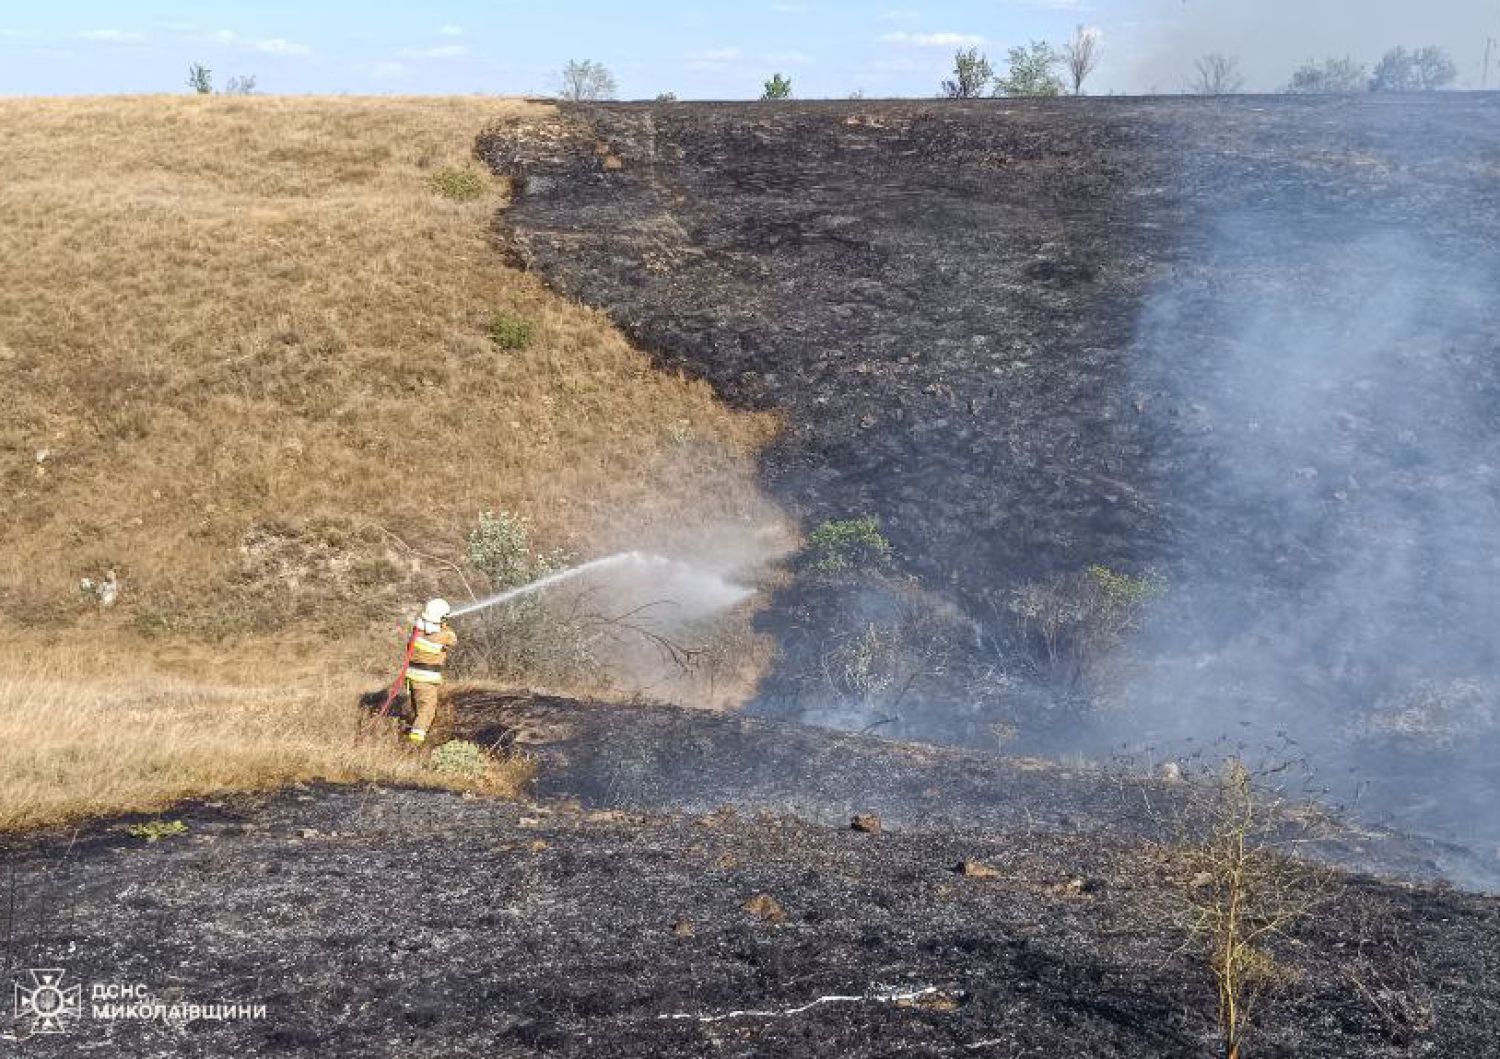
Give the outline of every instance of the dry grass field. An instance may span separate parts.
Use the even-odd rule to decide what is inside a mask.
[[[1,708],[0,833],[66,823],[101,814],[164,809],[177,800],[228,791],[256,791],[302,781],[379,781],[514,795],[529,776],[530,766],[518,760],[495,764],[489,776],[468,779],[438,773],[397,748],[394,732],[372,729],[359,737],[357,708],[351,703],[347,681],[332,676],[285,683],[278,691],[268,667],[243,685],[208,684],[169,676],[148,667],[120,670],[108,678],[78,676],[59,662],[22,669],[0,682]],[[79,658],[80,665],[96,664],[97,658]]]
[[[349,745],[346,703],[394,660],[378,650],[402,614],[431,590],[463,595],[451,569],[480,510],[503,507],[530,515],[542,544],[587,555],[666,531],[688,539],[708,526],[775,523],[754,482],[753,456],[775,424],[719,405],[707,386],[659,372],[598,314],[561,300],[501,261],[489,234],[506,189],[470,158],[474,136],[486,125],[543,105],[491,99],[181,97],[0,99],[0,383],[8,407],[0,423],[0,472],[9,516],[0,527],[0,611],[13,629],[11,678],[0,705],[0,826],[24,825],[230,786],[410,772],[410,764]],[[531,327],[525,348],[503,348],[489,334],[497,312]],[[79,586],[115,571],[119,600],[106,611]],[[474,197],[460,201],[439,192],[433,178],[460,174]],[[80,780],[106,758],[120,767],[82,794]]]

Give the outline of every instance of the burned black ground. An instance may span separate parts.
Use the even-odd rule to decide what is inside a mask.
[[[560,289],[604,310],[664,363],[707,378],[732,402],[784,411],[788,427],[762,459],[765,485],[809,527],[824,519],[877,515],[896,549],[894,571],[832,576],[801,566],[763,617],[781,651],[752,708],[765,714],[984,748],[1013,729],[1016,747],[1052,752],[1225,733],[1257,742],[1285,729],[1315,753],[1327,780],[1380,816],[1492,843],[1500,839],[1492,758],[1500,732],[1500,654],[1493,606],[1500,588],[1492,531],[1500,504],[1500,357],[1491,307],[1500,269],[1500,97],[1450,94],[1393,98],[1268,98],[602,106],[566,109],[554,123],[495,129],[477,151],[518,185],[499,232],[511,255]],[[1092,565],[1161,573],[1172,588],[1104,680],[1060,690],[1039,675],[1008,606],[1019,586]],[[848,696],[827,676],[845,645],[873,625],[903,640],[914,609],[946,621],[881,694]],[[1433,750],[1419,730],[1456,701],[1464,733]]]
[[[1152,843],[1098,832],[1107,818],[1139,821],[1142,786],[1119,788],[1054,768],[987,762],[961,752],[874,745],[873,741],[672,711],[623,711],[542,701],[477,699],[460,708],[458,726],[529,744],[540,752],[544,802],[518,805],[441,793],[375,789],[311,790],[180,808],[187,834],[148,845],[111,823],[7,850],[7,969],[62,966],[76,983],[143,982],[168,1000],[265,1003],[266,1021],[169,1026],[84,1020],[64,1036],[5,1042],[17,1055],[808,1055],[1201,1056],[1212,1054],[1214,992],[1198,951],[1177,923],[1179,878]],[[1352,1057],[1479,1054],[1500,1030],[1500,908],[1495,899],[1349,876],[1276,953],[1296,982],[1260,1015],[1254,1055]],[[790,778],[720,776],[696,804],[740,807],[684,810],[683,775],[729,751],[783,764],[812,753],[825,767]],[[890,827],[879,835],[854,832],[840,816],[849,805],[885,808]],[[913,813],[932,789],[959,808],[951,819]],[[781,907],[769,919],[743,906],[764,893]],[[955,873],[965,859],[996,869],[988,879]],[[682,764],[661,751],[665,739],[682,749]]]

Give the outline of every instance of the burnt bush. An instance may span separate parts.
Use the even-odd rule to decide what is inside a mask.
[[[1146,604],[1166,591],[1164,582],[1153,573],[1135,577],[1095,564],[1086,569],[1027,584],[1013,593],[1006,606],[1019,632],[1027,658],[1041,677],[1062,690],[1074,691],[1137,625]]]

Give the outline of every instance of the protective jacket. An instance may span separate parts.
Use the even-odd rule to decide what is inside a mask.
[[[452,629],[440,623],[434,623],[419,618],[416,623],[413,639],[411,659],[407,671],[407,679],[414,683],[441,684],[443,679],[443,670],[449,650],[457,644],[457,638]]]

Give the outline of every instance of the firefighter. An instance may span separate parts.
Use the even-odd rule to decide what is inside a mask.
[[[448,653],[457,643],[457,638],[447,621],[452,607],[443,598],[428,601],[415,624],[412,640],[411,655],[406,674],[407,689],[414,711],[414,718],[407,737],[414,746],[423,744],[436,715],[444,666]]]

